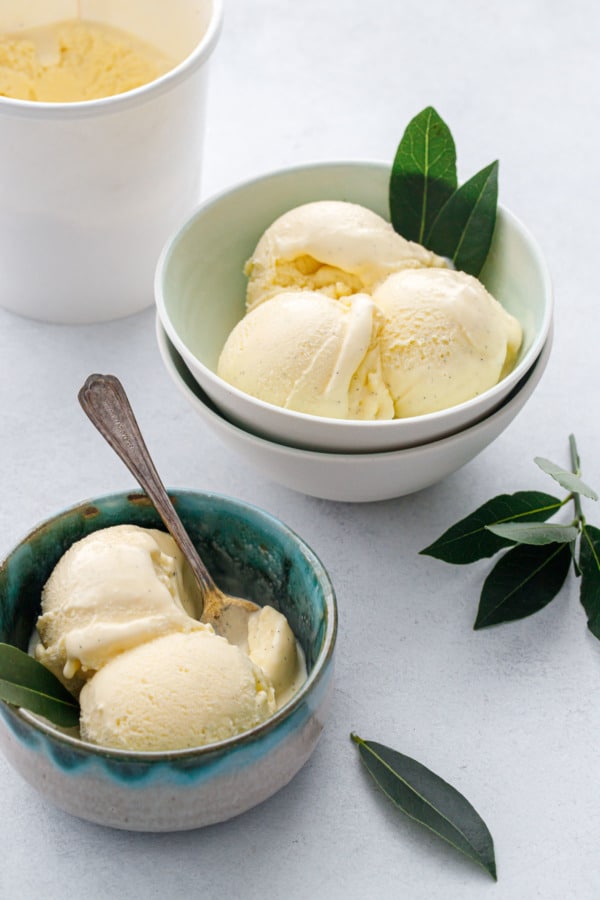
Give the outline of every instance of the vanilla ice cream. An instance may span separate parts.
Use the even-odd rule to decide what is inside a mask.
[[[447,269],[413,269],[392,275],[374,291],[373,300],[385,316],[379,339],[383,375],[393,398],[395,417],[418,416],[450,407],[470,399],[495,385],[513,367],[521,342],[521,327],[515,318],[507,312],[476,278],[463,272]]]
[[[131,90],[155,79],[173,67],[174,61],[170,60],[158,49],[148,45],[132,35],[104,24],[77,19],[20,31],[16,33],[0,35],[0,95],[16,99],[43,102],[73,102],[97,99]]]
[[[36,648],[36,656],[76,694],[80,686],[109,660],[121,652],[160,635],[176,631],[193,631],[201,626],[192,616],[194,611],[186,585],[182,554],[171,537],[162,531],[129,525],[119,525],[94,532],[71,546],[58,562],[44,588],[42,595],[42,614],[36,624],[41,641]]]
[[[245,317],[231,331],[218,360],[217,374],[236,388],[263,401],[294,411],[332,418],[374,420],[418,416],[455,406],[491,388],[514,367],[522,338],[521,326],[476,278],[454,269],[449,261],[400,236],[380,216],[356,204],[337,201],[307,203],[283,215],[263,234],[245,270],[248,277]]]
[[[377,337],[383,320],[371,298],[364,294],[356,294],[342,301],[335,300],[323,293],[309,290],[284,292],[257,306],[244,317],[232,331],[223,349],[218,364],[218,374],[237,388],[262,400],[295,411],[336,418],[367,419],[393,418],[393,401],[383,379]]]
[[[445,260],[416,243],[406,240],[395,232],[391,224],[372,211],[357,204],[341,201],[317,201],[294,208],[277,219],[264,233],[246,267],[248,277],[247,296],[247,309],[251,310],[281,291],[296,290],[317,290],[335,299],[363,292],[370,294],[388,275],[401,269],[448,265]]]
[[[190,569],[171,536],[159,530],[129,525],[119,525],[96,531],[72,545],[57,563],[42,592],[42,613],[37,622],[38,639],[34,654],[80,698],[80,727],[82,738],[106,747],[136,750],[182,749],[223,740],[257,725],[289,701],[307,678],[304,655],[284,615],[268,605],[249,616],[248,629],[239,646],[216,634],[211,626],[195,619],[194,593],[197,589]]]
[[[209,625],[190,633],[173,633],[143,644],[112,659],[85,685],[80,695],[81,715],[80,725],[83,738],[99,745],[126,750],[165,751],[199,746],[227,739],[260,724],[276,710],[275,689],[260,667],[238,648],[215,634]]]
[[[248,653],[250,658],[265,674],[270,679],[275,691],[277,708],[283,706],[297,691],[307,678],[305,658],[302,651],[285,616],[271,606],[266,606],[251,615],[248,625]]]

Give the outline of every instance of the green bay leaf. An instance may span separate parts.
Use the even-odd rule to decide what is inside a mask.
[[[528,544],[538,546],[553,543],[571,543],[577,539],[579,531],[575,525],[564,525],[548,523],[535,523],[509,522],[507,523],[486,526],[490,531],[497,536],[505,538],[516,543]]]
[[[392,167],[389,188],[390,217],[395,230],[405,238],[422,243],[441,209],[457,187],[456,160],[456,149],[450,130],[431,105],[414,117],[408,125],[398,146]]]
[[[350,736],[358,746],[361,759],[377,785],[392,802],[407,815],[420,823],[446,841],[486,870],[493,878],[497,878],[493,839],[484,821],[467,799],[447,782],[417,761],[382,744],[364,740],[355,734]]]
[[[543,471],[551,476],[564,488],[572,492],[578,493],[592,500],[598,500],[598,493],[582,481],[578,475],[561,467],[549,460],[543,457],[535,457],[534,461]]]
[[[547,605],[559,592],[566,578],[571,562],[571,547],[567,544],[548,544],[541,546],[520,544],[503,555],[485,580],[481,594],[478,612],[474,628],[479,629],[499,623],[523,618],[533,614]]]
[[[488,501],[444,532],[436,541],[421,551],[421,554],[430,556],[452,564],[468,564],[493,555],[501,549],[510,545],[512,541],[492,533],[487,527],[511,521],[544,521],[552,516],[561,506],[561,500],[544,492],[534,491],[521,491],[511,494],[502,494]]]
[[[580,544],[579,566],[581,573],[580,600],[585,610],[588,620],[588,627],[594,636],[600,640],[600,531],[597,527],[584,524]]]
[[[52,673],[37,660],[18,648],[6,643],[0,643],[0,698],[8,703],[25,708],[48,719],[60,727],[71,727],[79,724],[79,705],[70,693]]]
[[[425,245],[431,250],[452,260],[456,268],[475,276],[479,274],[486,260],[492,240],[496,220],[498,193],[498,174],[499,162],[495,161],[475,175],[454,192],[443,206],[425,237]]]

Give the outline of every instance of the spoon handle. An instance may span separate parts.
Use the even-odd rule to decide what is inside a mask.
[[[210,575],[185,529],[168,495],[151,458],[123,386],[117,377],[112,375],[90,374],[79,392],[78,398],[84,412],[129,469],[152,502],[165,525],[189,563],[199,583],[203,593],[218,591]]]

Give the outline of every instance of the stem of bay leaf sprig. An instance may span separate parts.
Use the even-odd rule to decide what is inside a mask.
[[[574,559],[575,571],[578,576],[583,575],[581,559],[585,551],[592,558],[596,572],[600,573],[600,558],[597,546],[591,533],[595,529],[589,529],[583,511],[579,492],[573,490],[572,497],[576,512],[576,520],[580,533],[580,560]],[[579,478],[581,474],[581,463],[575,438],[572,433],[569,437],[569,443],[572,466],[575,475]],[[582,584],[581,593],[581,600],[588,614],[588,628],[598,637],[597,629],[593,624],[588,605],[585,601],[586,587]]]
[[[581,475],[581,464],[575,437],[574,434],[569,434],[569,444],[572,466],[574,474],[578,477]],[[583,513],[580,494],[577,491],[572,492],[572,497],[576,512],[577,521],[582,528],[585,524],[585,519]]]
[[[577,528],[580,533],[585,529],[586,522],[582,507],[581,498],[582,493],[587,497],[594,500],[598,500],[598,494],[581,480],[581,464],[575,436],[570,433],[569,443],[572,471],[564,470],[548,460],[537,456],[534,460],[540,468],[555,479],[562,486],[570,491],[561,503],[561,507],[572,501],[575,508],[575,516],[572,522],[572,526]]]

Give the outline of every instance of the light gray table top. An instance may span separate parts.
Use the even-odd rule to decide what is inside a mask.
[[[600,139],[598,36],[600,15],[593,0],[526,0],[487,5],[468,0],[405,5],[388,0],[282,3],[277,0],[227,0],[225,29],[212,66],[204,178],[205,196],[248,176],[297,162],[342,158],[391,159],[406,122],[429,103],[448,121],[457,141],[461,179],[500,157],[501,200],[529,226],[549,258],[556,294],[556,342],[544,379],[526,408],[493,446],[448,480],[415,496],[377,504],[343,505],[297,495],[259,476],[202,429],[162,368],[155,344],[152,309],[126,320],[88,327],[53,327],[0,312],[0,451],[1,467],[0,552],[4,552],[39,519],[85,497],[131,487],[132,479],[86,421],[74,397],[90,371],[113,371],[124,380],[159,468],[170,486],[217,490],[258,504],[280,517],[307,539],[327,566],[337,588],[340,616],[336,690],[329,724],[307,767],[277,797],[234,821],[197,832],[161,835],[130,834],[91,826],[49,807],[0,757],[0,896],[9,900],[51,900],[82,893],[89,900],[108,898],[372,898],[542,900],[599,897],[600,779],[600,646],[587,631],[574,577],[551,605],[529,620],[480,632],[471,630],[486,564],[457,569],[417,554],[447,526],[499,491],[552,487],[531,460],[538,453],[568,465],[568,432],[576,432],[587,481],[600,486],[600,421],[594,400],[599,378],[598,212],[600,205],[596,152]],[[395,810],[372,787],[348,738],[351,730],[415,756],[466,794],[486,820],[495,839],[499,884]],[[600,525],[600,509],[588,504],[589,519]]]

